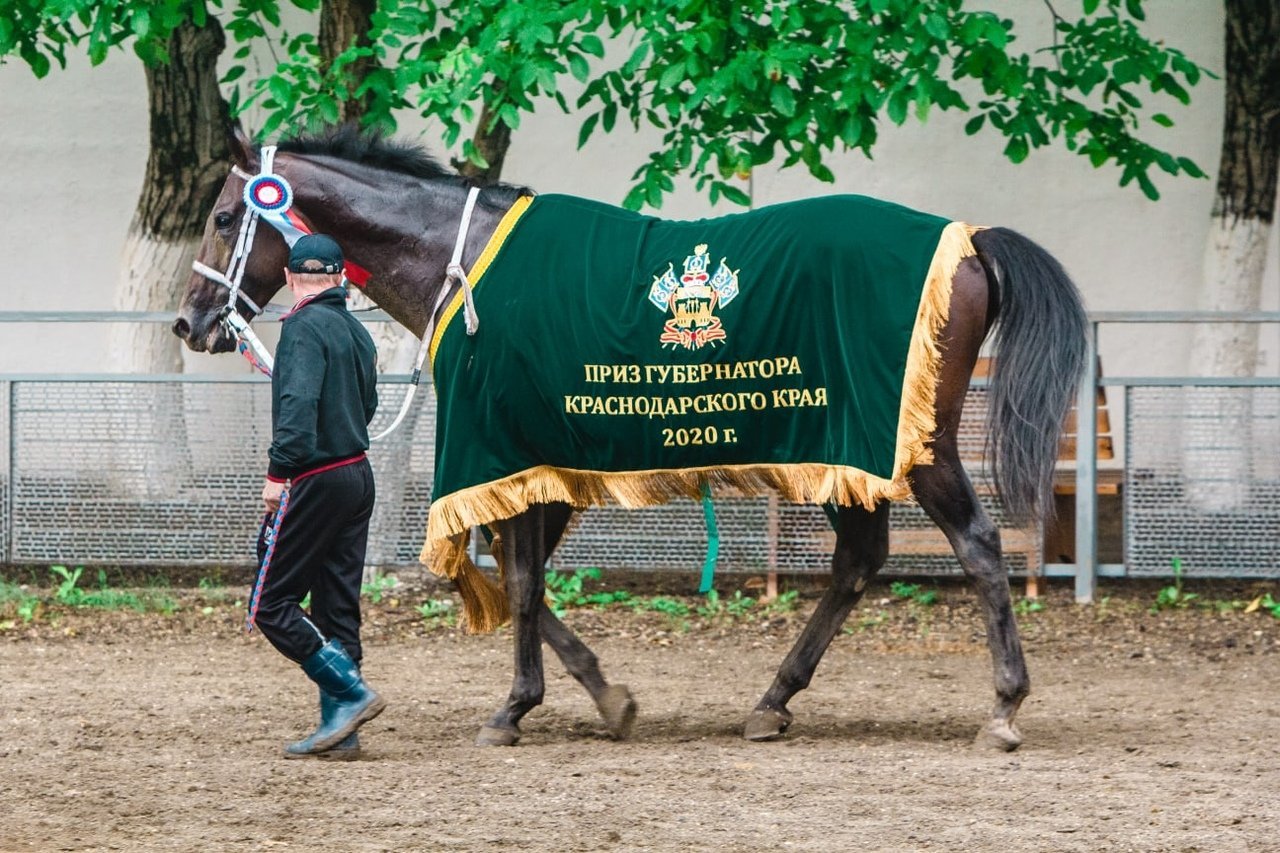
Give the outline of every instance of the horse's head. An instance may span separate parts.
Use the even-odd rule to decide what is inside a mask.
[[[260,168],[258,151],[238,127],[230,147],[235,162],[208,217],[201,244],[196,254],[196,269],[189,276],[172,330],[194,351],[225,352],[235,350],[235,339],[220,320],[227,309],[230,291],[228,283],[209,274],[232,276],[231,268],[238,245],[244,254],[237,301],[233,309],[249,321],[285,283],[283,269],[287,263],[288,247],[280,233],[265,223],[257,222],[251,240],[244,239],[242,228],[249,213],[244,196],[247,182]]]

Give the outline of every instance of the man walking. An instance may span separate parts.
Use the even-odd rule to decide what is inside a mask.
[[[324,234],[303,235],[292,248],[284,275],[297,303],[284,320],[272,377],[272,441],[262,498],[268,513],[259,540],[259,564],[266,557],[269,529],[279,513],[270,561],[252,596],[250,619],[279,652],[299,664],[320,691],[320,726],[309,736],[285,747],[285,757],[355,758],[359,750],[356,729],[382,712],[386,702],[364,682],[360,669],[360,591],[370,518],[375,496],[373,476],[365,454],[369,444],[367,426],[376,409],[376,350],[367,330],[347,311],[342,283],[343,254],[335,241]],[[310,614],[300,604],[311,593]]]

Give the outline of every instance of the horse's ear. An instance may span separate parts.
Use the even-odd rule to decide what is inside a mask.
[[[233,160],[239,167],[248,172],[256,171],[258,160],[258,150],[250,138],[237,121],[231,124],[228,136],[228,144]]]

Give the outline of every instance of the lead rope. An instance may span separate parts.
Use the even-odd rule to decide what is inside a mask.
[[[467,335],[474,335],[478,329],[478,315],[474,305],[473,290],[461,262],[479,188],[471,187],[464,208],[454,249],[439,295],[428,317],[428,322],[415,359],[415,363],[410,379],[410,387],[394,420],[385,430],[369,440],[376,441],[381,440],[397,428],[407,414],[419,385],[421,373],[435,332],[436,317],[448,295],[451,283],[456,280],[460,281],[464,297],[464,316]]]
[[[274,516],[271,524],[266,530],[264,534],[266,548],[261,566],[251,594],[250,607],[246,622],[246,632],[251,633],[254,627],[261,597],[288,504],[290,487],[286,485],[281,495],[280,502]]]

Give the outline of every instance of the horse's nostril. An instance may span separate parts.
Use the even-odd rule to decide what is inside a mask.
[[[189,336],[191,329],[190,324],[185,319],[179,318],[173,323],[172,330],[175,335],[185,340]]]

